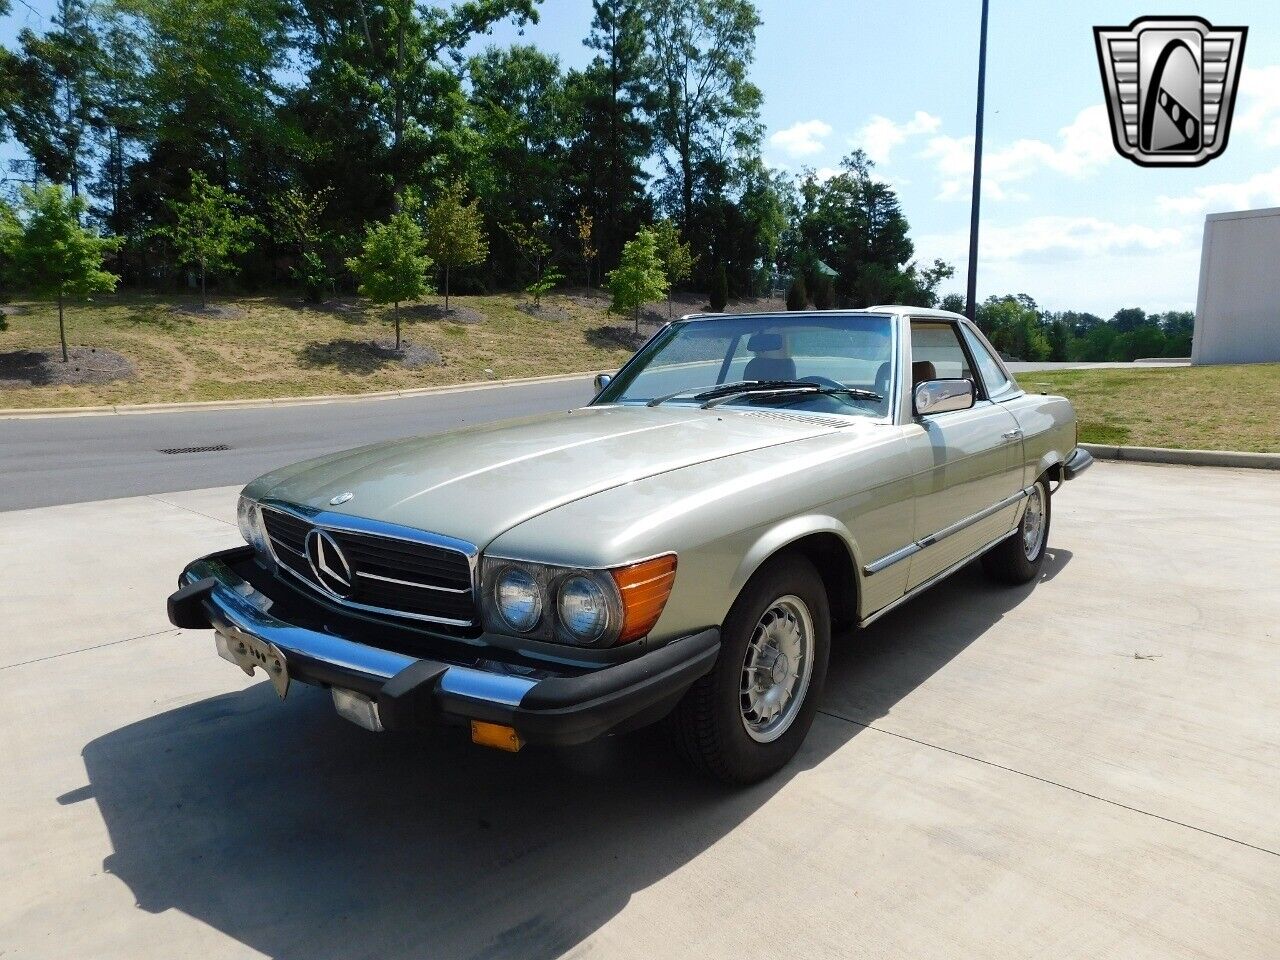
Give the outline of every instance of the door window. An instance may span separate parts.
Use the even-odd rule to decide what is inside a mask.
[[[954,324],[948,322],[913,320],[911,324],[912,352],[913,369],[912,374],[913,387],[920,382],[931,379],[963,379],[976,380],[968,356],[958,339]]]
[[[962,325],[963,335],[970,349],[984,381],[988,397],[1004,392],[1012,383],[1009,378],[984,344],[969,327]]]

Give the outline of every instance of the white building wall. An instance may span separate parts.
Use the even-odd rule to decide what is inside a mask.
[[[1206,218],[1192,352],[1192,364],[1280,362],[1280,208],[1211,214]]]

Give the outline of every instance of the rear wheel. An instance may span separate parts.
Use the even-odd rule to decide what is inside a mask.
[[[996,581],[1013,585],[1027,583],[1038,577],[1046,551],[1051,515],[1050,496],[1047,479],[1041,476],[1032,487],[1016,532],[986,553],[982,558],[984,569]]]
[[[803,557],[785,555],[769,562],[751,579],[721,627],[722,648],[715,668],[690,689],[671,716],[674,738],[681,752],[697,767],[726,782],[749,783],[763,779],[785,765],[797,751],[811,725],[826,674],[830,635],[829,603],[822,580],[812,564]]]

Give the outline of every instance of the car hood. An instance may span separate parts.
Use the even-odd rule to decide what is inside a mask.
[[[246,488],[245,494],[413,527],[466,540],[481,547],[506,530],[541,513],[586,496],[683,467],[832,432],[852,422],[849,418],[795,416],[773,412],[734,412],[683,407],[603,406],[374,445],[313,460],[260,477]],[[330,500],[350,492],[352,498],[334,507]]]

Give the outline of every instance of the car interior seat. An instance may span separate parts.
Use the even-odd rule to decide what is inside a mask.
[[[749,338],[746,349],[754,355],[745,367],[743,377],[747,380],[796,380],[797,370],[794,359],[786,354],[784,337],[779,333],[756,333]]]

